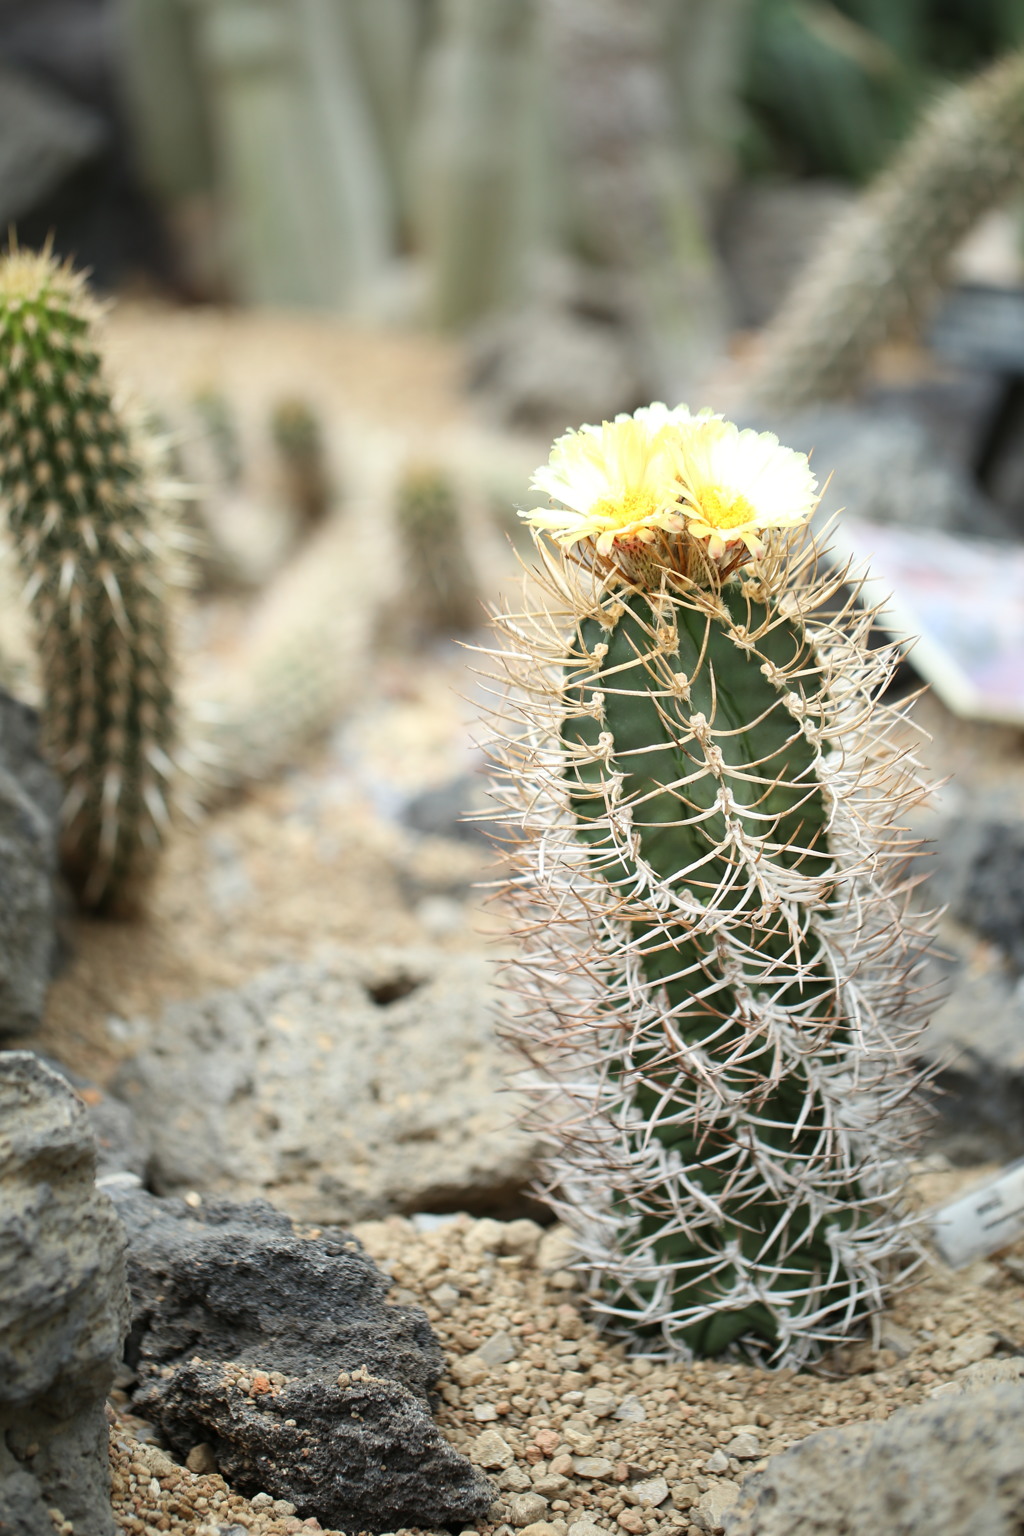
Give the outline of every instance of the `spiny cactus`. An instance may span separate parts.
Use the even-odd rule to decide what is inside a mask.
[[[279,457],[285,498],[301,526],[307,530],[321,521],[328,511],[332,498],[332,492],[320,422],[309,403],[299,398],[286,398],[276,403],[271,416],[271,435]]]
[[[63,867],[84,906],[115,911],[132,906],[152,868],[168,817],[167,802],[175,730],[166,587],[168,543],[143,447],[114,403],[91,332],[98,310],[81,276],[44,253],[12,251],[0,263],[0,480],[8,523],[37,628],[44,690],[42,742],[65,787],[61,841]]]
[[[405,614],[422,634],[446,636],[471,629],[481,621],[482,613],[478,584],[467,549],[456,489],[448,475],[436,466],[422,465],[409,468],[397,490],[396,517],[404,567],[402,603]]]
[[[225,485],[237,486],[242,476],[242,453],[237,421],[229,401],[223,391],[213,386],[204,386],[193,395],[192,405],[211,448],[217,469]]]
[[[595,1308],[615,1325],[658,1334],[670,1351],[715,1354],[737,1341],[779,1363],[800,1361],[877,1309],[909,1246],[901,1204],[904,1144],[911,1135],[909,1050],[922,1007],[911,981],[930,920],[909,917],[900,810],[921,793],[914,764],[896,735],[903,715],[878,699],[895,658],[866,644],[872,617],[837,601],[838,577],[820,577],[802,525],[816,501],[806,458],[710,415],[655,407],[562,437],[533,483],[562,506],[523,514],[564,548],[555,552],[538,533],[537,583],[523,610],[497,616],[505,707],[494,749],[514,847],[505,894],[522,921],[507,1029],[528,1062],[533,1124],[552,1148],[543,1183],[553,1209],[573,1227]]]
[[[899,326],[917,321],[934,296],[950,256],[981,215],[1007,197],[1024,181],[1024,51],[1016,52],[963,86],[951,90],[937,102],[889,169],[838,224],[797,284],[763,339],[759,360],[747,387],[743,407],[783,413],[856,391],[875,348]]]

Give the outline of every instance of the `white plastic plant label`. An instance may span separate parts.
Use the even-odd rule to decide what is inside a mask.
[[[974,1187],[953,1201],[932,1213],[931,1220],[934,1240],[940,1254],[951,1267],[959,1268],[999,1250],[1024,1236],[1024,1157],[1009,1166],[996,1176]]]

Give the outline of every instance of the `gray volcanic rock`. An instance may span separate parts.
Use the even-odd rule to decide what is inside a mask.
[[[948,907],[949,916],[940,931],[940,947],[946,958],[933,961],[933,972],[939,976],[939,1001],[922,1040],[923,1061],[938,1066],[939,1145],[960,1161],[1000,1160],[1024,1155],[1024,824],[1015,820],[959,815],[943,826],[922,896],[923,904]]]
[[[0,1037],[28,1033],[40,1023],[55,952],[54,878],[57,866],[57,823],[61,795],[57,781],[40,756],[37,745],[38,719],[33,710],[0,692]]]
[[[1014,973],[1024,974],[1024,822],[972,817],[961,817],[945,830],[929,879],[929,890],[936,900],[948,903],[955,918],[1001,949]]]
[[[0,1516],[18,1536],[34,1536],[41,1509],[56,1508],[88,1536],[113,1536],[104,1401],[113,1379],[128,1318],[123,1233],[108,1198],[95,1188],[95,1146],[84,1108],[65,1082],[29,1052],[0,1052]]]
[[[88,1122],[95,1138],[97,1159],[96,1178],[101,1181],[115,1174],[130,1173],[141,1180],[145,1174],[147,1153],[133,1114],[128,1105],[62,1064],[44,1055],[39,1055],[39,1059],[68,1083],[85,1105]]]
[[[820,1431],[769,1461],[767,1468],[742,1483],[739,1502],[724,1524],[728,1536],[882,1536],[977,1536],[1019,1536],[1024,1521],[1024,1386],[1008,1384],[942,1397],[924,1405],[898,1411],[887,1421]]]
[[[170,1006],[150,1034],[148,1046],[122,1070],[113,1089],[134,1108],[139,1126],[150,1139],[150,1177],[159,1193],[210,1192],[249,1198],[267,1193],[296,1216],[316,1222],[349,1222],[394,1212],[467,1210],[475,1214],[514,1218],[532,1210],[524,1192],[532,1176],[534,1142],[511,1125],[515,1104],[501,1090],[503,1073],[495,1026],[495,992],[490,965],[480,956],[382,949],[373,951],[331,951],[322,963],[279,966],[240,989]]]
[[[193,1206],[122,1188],[113,1194],[128,1233],[133,1322],[126,1359],[140,1379],[134,1406],[158,1424],[169,1443],[183,1458],[196,1443],[210,1445],[222,1474],[243,1493],[266,1492],[335,1527],[369,1530],[470,1523],[482,1517],[494,1497],[493,1487],[439,1434],[430,1417],[428,1394],[444,1371],[444,1358],[422,1310],[385,1304],[389,1282],[352,1237],[339,1229],[303,1230],[261,1200],[244,1206],[213,1200]]]

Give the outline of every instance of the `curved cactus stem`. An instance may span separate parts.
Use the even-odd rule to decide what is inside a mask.
[[[743,410],[783,413],[853,393],[861,384],[873,351],[899,327],[918,321],[938,289],[953,251],[983,214],[1013,193],[1024,181],[1024,52],[1020,50],[938,100],[889,168],[838,223],[807,268],[763,338],[758,361],[744,393]]]

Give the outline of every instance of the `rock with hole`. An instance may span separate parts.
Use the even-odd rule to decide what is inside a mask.
[[[321,963],[277,967],[241,988],[170,1006],[149,1033],[148,1045],[124,1068],[115,1086],[148,1130],[151,1174],[158,1193],[211,1192],[250,1198],[272,1190],[274,1200],[292,1213],[316,1222],[351,1222],[396,1212],[465,1210],[507,1218],[532,1212],[526,1189],[532,1175],[534,1144],[512,1124],[515,1105],[502,1089],[503,1067],[495,1030],[495,992],[490,965],[483,957],[424,950],[331,951]]]

